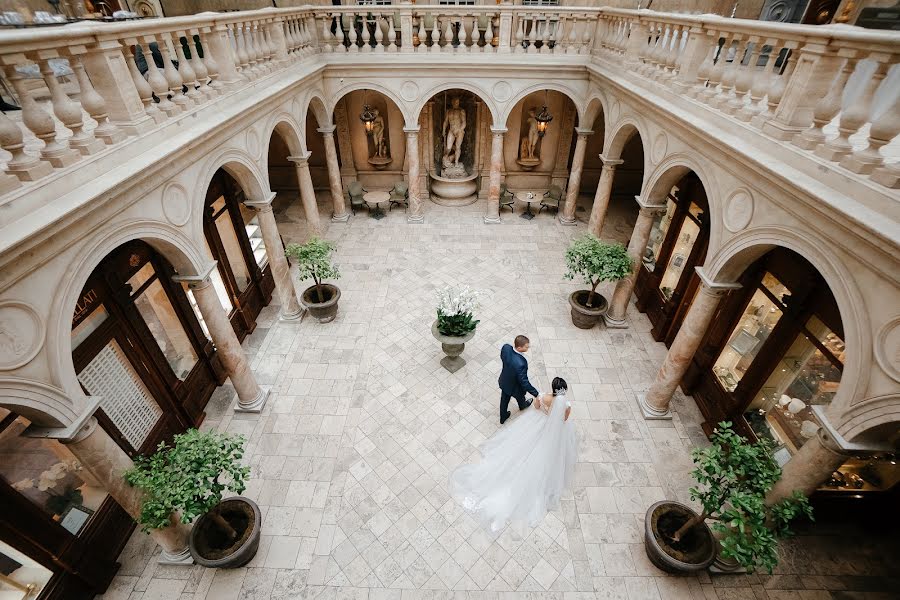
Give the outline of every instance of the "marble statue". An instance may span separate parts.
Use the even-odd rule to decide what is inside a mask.
[[[528,130],[527,135],[523,136],[520,148],[520,159],[535,159],[539,158],[536,154],[536,146],[539,139],[538,124],[536,117],[536,110],[533,108],[528,111],[528,120],[527,118]]]
[[[387,151],[386,144],[384,140],[384,117],[380,115],[379,109],[373,109],[373,113],[375,116],[372,133],[376,157],[387,158]]]
[[[453,98],[451,101],[451,107],[446,112],[442,129],[445,141],[444,146],[444,153],[442,164],[443,165],[448,163],[457,167],[460,162],[462,145],[465,133],[466,125],[466,114],[464,109],[460,107],[460,98]]]

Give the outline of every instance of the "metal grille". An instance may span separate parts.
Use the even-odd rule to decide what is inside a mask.
[[[161,415],[162,411],[127,360],[118,345],[113,341],[105,346],[78,375],[78,379],[90,395],[101,397],[100,406],[131,446],[136,449],[140,448]]]

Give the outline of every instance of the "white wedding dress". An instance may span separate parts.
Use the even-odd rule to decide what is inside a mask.
[[[557,506],[561,495],[570,482],[577,457],[577,437],[572,419],[565,421],[566,409],[571,406],[564,394],[554,396],[551,406],[546,411],[532,407],[509,422],[481,445],[482,461],[459,467],[450,475],[450,494],[487,529],[498,531],[510,523],[537,526],[549,510]]]

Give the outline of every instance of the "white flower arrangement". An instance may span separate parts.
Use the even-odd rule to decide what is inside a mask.
[[[466,286],[458,288],[448,285],[438,291],[437,295],[438,299],[438,305],[437,309],[439,313],[445,316],[452,316],[460,314],[471,313],[478,307],[478,299],[481,293]]]

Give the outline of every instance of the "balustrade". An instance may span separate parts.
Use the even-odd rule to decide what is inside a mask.
[[[58,169],[63,169],[205,105],[234,90],[318,54],[389,54],[394,53],[511,54],[576,57],[577,65],[592,61],[622,75],[638,75],[634,82],[671,91],[694,103],[698,110],[713,110],[747,128],[791,144],[797,152],[897,188],[899,166],[882,154],[900,130],[900,96],[897,34],[839,26],[810,26],[606,8],[544,7],[503,5],[455,6],[413,5],[336,6],[271,9],[139,21],[0,33],[0,68],[23,111],[0,117],[0,145],[9,155],[4,170],[23,184],[37,181]],[[46,90],[36,96],[31,80],[38,80]]]

